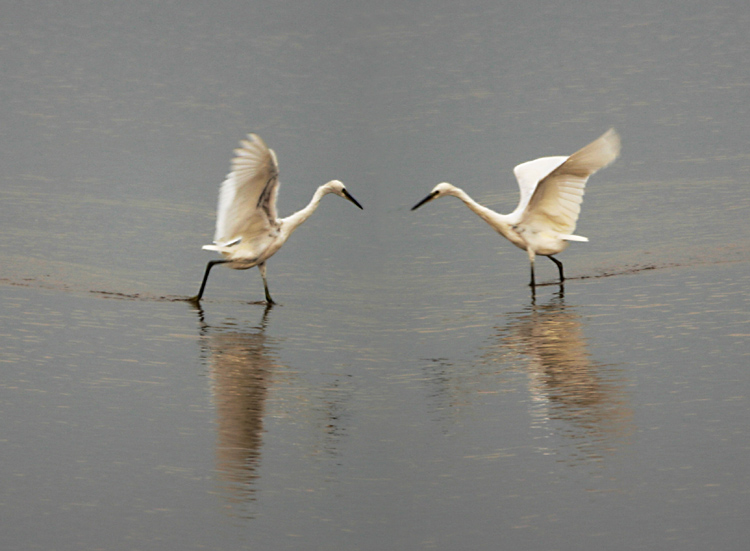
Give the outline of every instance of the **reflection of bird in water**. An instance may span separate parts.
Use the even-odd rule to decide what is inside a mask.
[[[279,366],[273,343],[269,343],[265,335],[268,310],[267,308],[260,325],[249,331],[226,330],[203,326],[203,341],[209,353],[208,361],[217,416],[218,433],[216,449],[217,469],[226,483],[229,497],[237,502],[244,502],[251,498],[260,460],[263,430],[263,420],[269,388],[274,372]]]
[[[570,156],[545,157],[517,165],[514,170],[520,190],[520,202],[513,212],[506,215],[497,213],[473,200],[466,192],[448,183],[439,183],[429,195],[413,206],[412,211],[437,197],[448,196],[457,197],[499,233],[518,247],[527,251],[530,262],[530,287],[535,288],[534,262],[536,254],[546,256],[557,265],[561,284],[564,279],[562,263],[552,256],[566,249],[570,241],[588,241],[588,239],[574,234],[586,183],[589,177],[615,160],[620,153],[620,138],[613,128],[597,139]]]
[[[571,438],[576,451],[586,459],[596,458],[612,444],[612,440],[630,432],[629,423],[632,413],[625,403],[623,395],[623,382],[616,371],[592,360],[582,330],[582,321],[573,308],[566,306],[561,295],[541,307],[533,304],[524,311],[514,315],[504,327],[498,328],[498,342],[485,357],[509,351],[517,356],[529,376],[529,386],[535,405],[533,412],[535,425]],[[561,427],[556,421],[565,422]]]
[[[202,341],[206,351],[206,362],[209,369],[217,420],[216,468],[224,484],[226,498],[234,504],[242,505],[255,500],[255,489],[260,467],[264,432],[264,420],[272,403],[274,419],[282,419],[279,424],[286,430],[301,430],[306,435],[312,435],[307,453],[340,465],[340,446],[345,436],[348,420],[347,403],[351,395],[350,384],[338,378],[320,388],[299,388],[303,381],[287,377],[289,371],[278,359],[280,349],[277,341],[266,334],[269,313],[273,307],[268,305],[258,326],[244,329],[234,320],[217,327],[206,324],[203,311],[197,307],[202,329]]]

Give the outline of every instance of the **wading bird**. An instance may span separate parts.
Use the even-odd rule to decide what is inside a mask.
[[[363,208],[347,191],[343,183],[337,180],[330,181],[318,188],[307,207],[285,218],[277,218],[276,202],[279,184],[276,154],[256,134],[249,134],[246,140],[241,141],[241,147],[235,150],[235,156],[232,162],[232,169],[221,186],[219,195],[214,245],[203,245],[203,249],[219,252],[225,258],[208,262],[198,295],[189,299],[196,303],[201,300],[211,268],[217,264],[227,264],[230,268],[242,270],[257,266],[263,279],[266,303],[275,304],[270,295],[266,275],[266,261],[279,250],[289,237],[316,209],[323,196],[333,193],[350,201],[358,207]]]
[[[611,129],[596,140],[569,156],[544,157],[518,165],[513,169],[520,188],[520,202],[512,213],[505,215],[497,213],[475,201],[461,189],[447,183],[439,183],[429,195],[416,204],[411,211],[436,198],[451,195],[458,198],[499,233],[518,247],[527,251],[531,268],[530,287],[535,288],[534,263],[536,255],[546,256],[555,263],[559,271],[560,283],[564,281],[563,264],[553,256],[567,248],[570,241],[587,242],[587,238],[573,234],[579,214],[586,183],[590,176],[616,159],[620,151],[620,138],[615,129]]]

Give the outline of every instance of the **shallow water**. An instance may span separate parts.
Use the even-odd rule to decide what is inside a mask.
[[[0,27],[6,76],[0,87],[8,102],[0,193],[0,346],[1,544],[12,549],[581,549],[744,549],[748,538],[748,300],[750,249],[746,104],[749,10],[742,4],[696,2],[671,9],[649,2],[581,9],[577,2],[507,7],[486,2],[354,7],[333,2],[255,5],[186,3],[89,4],[81,0],[55,10],[25,3],[8,10]],[[560,288],[553,263],[540,258],[536,276],[547,284],[530,294],[526,255],[497,236],[458,201],[444,199],[412,213],[408,209],[439,181],[451,181],[494,209],[509,213],[517,197],[511,167],[537,156],[572,152],[611,126],[623,134],[623,157],[590,180],[577,232],[591,239],[560,254],[570,281]],[[215,269],[200,309],[190,304],[209,254],[199,248],[211,240],[216,192],[238,138],[255,130],[277,151],[282,171],[281,215],[303,207],[318,184],[339,177],[366,210],[331,196],[269,263],[269,284],[279,305],[266,310],[258,272]]]

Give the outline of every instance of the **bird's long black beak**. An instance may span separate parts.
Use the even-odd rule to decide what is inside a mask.
[[[435,198],[438,194],[438,192],[437,191],[433,191],[428,195],[412,207],[411,210],[413,211],[415,210],[424,204],[430,201]]]
[[[345,198],[351,202],[362,210],[363,210],[363,208],[357,200],[345,189],[342,190],[342,191]]]

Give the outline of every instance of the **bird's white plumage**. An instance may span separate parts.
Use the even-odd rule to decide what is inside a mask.
[[[618,158],[621,146],[619,136],[613,128],[597,139],[570,156],[544,157],[518,165],[514,169],[520,192],[520,202],[514,211],[506,215],[497,213],[473,200],[466,192],[448,183],[439,183],[428,196],[414,206],[412,210],[435,198],[450,195],[457,197],[498,232],[518,247],[527,251],[531,264],[531,285],[534,285],[533,265],[535,255],[549,256],[558,266],[561,282],[563,278],[562,264],[551,256],[564,250],[570,241],[589,241],[585,237],[574,235],[586,184],[589,177]]]
[[[202,248],[218,252],[223,256],[223,260],[215,260],[208,263],[199,292],[190,300],[200,301],[212,266],[220,263],[237,270],[243,270],[257,266],[262,276],[267,304],[273,304],[268,288],[266,276],[266,261],[277,252],[295,230],[314,212],[323,196],[332,193],[347,199],[361,209],[361,205],[348,193],[343,183],[335,179],[318,187],[309,204],[304,208],[285,218],[278,218],[276,204],[279,184],[278,179],[279,170],[275,154],[256,134],[249,134],[235,151],[231,170],[220,187],[214,243]]]
[[[545,157],[523,163],[518,165],[513,169],[519,186],[520,196],[520,201],[516,208],[509,216],[515,216],[520,220],[523,212],[526,208],[537,186],[541,180],[569,158],[566,156],[556,156],[552,157]]]
[[[565,235],[572,235],[575,229],[587,181],[589,177],[615,160],[620,152],[620,140],[618,135],[612,128],[599,138],[567,158],[558,166],[541,179],[522,215],[519,223],[534,231],[550,231]]]
[[[260,137],[250,133],[246,139],[241,141],[241,147],[235,150],[231,171],[221,185],[218,202],[216,228],[214,240],[217,245],[221,246],[242,237],[246,240],[269,233],[277,224],[276,198],[278,193],[278,165],[275,154],[263,141]]]

